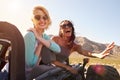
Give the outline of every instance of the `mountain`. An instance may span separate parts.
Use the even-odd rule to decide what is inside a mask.
[[[75,43],[76,43],[82,46],[82,48],[88,50],[92,52],[98,52],[98,53],[103,51],[106,47],[108,44],[107,43],[105,44],[93,41],[88,39],[89,38],[79,36],[77,38],[76,36]],[[111,56],[115,58],[119,58],[120,56],[120,46],[116,45],[115,46],[111,51],[110,53],[112,54],[108,57],[112,57]]]

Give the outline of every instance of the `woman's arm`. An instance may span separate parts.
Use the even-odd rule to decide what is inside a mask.
[[[90,57],[92,57],[90,54],[90,52],[81,48],[83,47],[80,45],[78,45],[74,43],[72,48],[71,51],[72,52],[76,51],[77,52],[82,55]]]
[[[45,34],[40,34],[42,35],[38,34],[38,32],[33,28],[31,28],[30,31],[32,31],[34,34],[39,43],[40,43],[53,51],[57,53],[60,53],[61,51],[60,46],[53,41],[51,40],[49,36]]]
[[[107,46],[107,47],[103,52],[99,53],[93,53],[86,50],[82,49],[83,48],[79,45],[74,44],[73,49],[72,47],[72,51],[76,51],[80,54],[91,57],[94,57],[101,58],[101,59],[105,57],[110,54],[111,53],[109,53],[112,48],[113,50],[114,44],[114,42],[112,42],[112,43]]]
[[[61,52],[61,48],[60,47],[57,43],[52,40],[51,40],[50,36],[49,36],[45,34],[43,34],[43,38],[41,40],[42,43],[48,48],[54,52],[59,53]]]
[[[38,57],[35,53],[35,47],[36,43],[34,35],[32,32],[28,32],[24,37],[25,49],[25,56],[26,64],[29,66],[34,66],[36,64]]]
[[[110,54],[110,49],[111,51],[114,47],[114,42],[113,42],[107,46],[105,50],[98,54],[96,53],[91,53],[91,55],[102,59],[103,58],[104,58]]]
[[[52,64],[54,64],[54,65],[65,69],[69,71],[74,74],[77,74],[78,72],[78,71],[71,67],[58,61],[53,61]]]

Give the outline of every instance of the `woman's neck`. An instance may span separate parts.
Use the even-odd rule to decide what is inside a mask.
[[[71,37],[63,37],[65,36],[61,37],[66,41],[69,42],[70,38]]]
[[[44,31],[45,30],[41,29],[40,30],[36,30],[40,36],[41,35],[42,35]]]

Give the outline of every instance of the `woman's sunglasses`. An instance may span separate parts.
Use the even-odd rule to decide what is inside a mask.
[[[64,24],[60,25],[60,27],[65,28],[74,26],[70,23],[66,23],[68,24]]]
[[[44,19],[42,20],[47,20],[49,18],[46,16],[35,15],[34,18],[39,21],[39,20]]]

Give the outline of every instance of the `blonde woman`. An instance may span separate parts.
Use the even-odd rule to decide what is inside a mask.
[[[43,47],[45,47],[56,53],[60,53],[61,51],[61,50],[58,44],[57,44],[51,40],[50,41],[50,36],[46,35],[44,32],[47,28],[48,30],[49,25],[51,24],[51,20],[48,12],[44,7],[40,6],[36,6],[35,8],[34,6],[32,20],[34,26],[28,30],[28,33],[24,36],[25,46],[25,53],[26,65],[27,79],[30,80],[31,80],[39,75],[44,72],[51,68],[51,67],[43,65],[39,65],[39,63],[41,60],[41,52]]]

